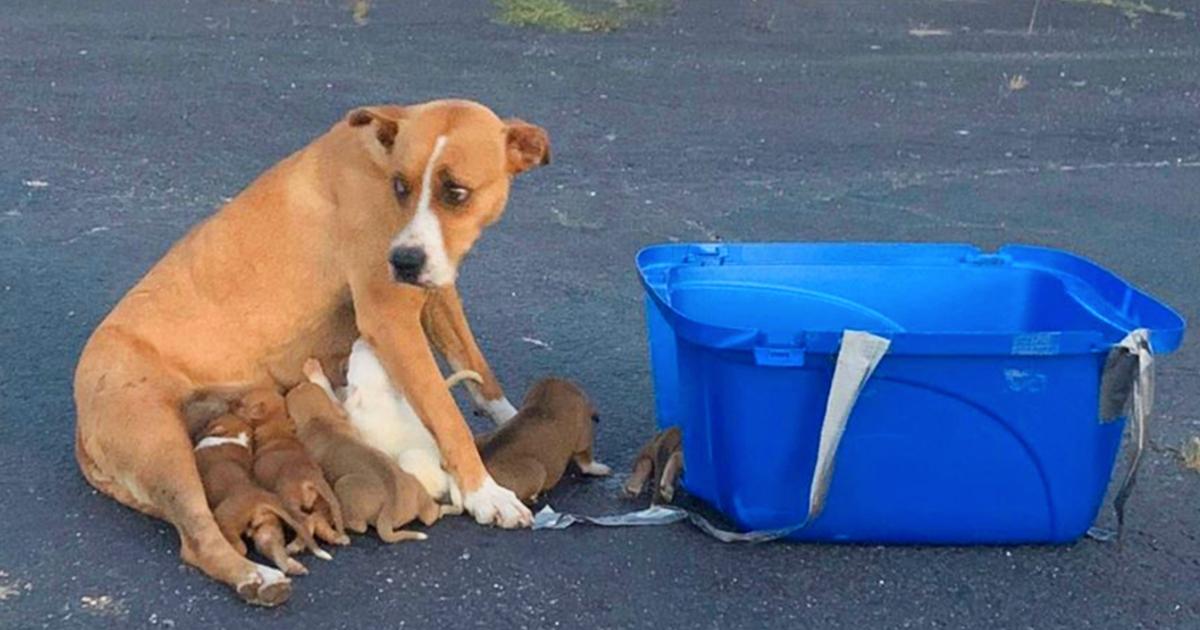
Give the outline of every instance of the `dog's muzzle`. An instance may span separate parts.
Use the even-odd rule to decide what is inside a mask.
[[[389,260],[395,281],[416,285],[422,284],[419,279],[426,263],[427,256],[423,248],[417,247],[396,247],[391,250]]]

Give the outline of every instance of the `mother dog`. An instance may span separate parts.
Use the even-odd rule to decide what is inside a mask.
[[[265,385],[287,387],[299,382],[304,359],[313,355],[329,362],[346,355],[355,337],[364,336],[376,349],[387,371],[435,436],[447,465],[463,490],[465,508],[480,522],[509,527],[529,526],[531,513],[511,492],[497,485],[483,466],[466,423],[443,383],[430,343],[455,367],[480,372],[485,382],[471,390],[476,403],[499,422],[515,414],[475,342],[454,285],[458,265],[484,229],[503,214],[512,176],[549,161],[549,140],[542,128],[514,119],[502,120],[481,104],[465,101],[438,101],[406,107],[392,105],[357,109],[313,142],[267,171],[221,210],[187,234],[121,300],[88,340],[77,367],[74,389],[77,410],[76,457],[89,483],[127,506],[173,523],[181,537],[182,558],[253,603],[273,605],[286,600],[292,588],[282,573],[243,558],[222,536],[206,503],[196,466],[181,403],[199,390],[236,392]]]

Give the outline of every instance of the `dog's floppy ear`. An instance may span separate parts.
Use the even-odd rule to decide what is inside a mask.
[[[399,108],[388,108],[362,107],[351,111],[346,117],[346,121],[349,126],[354,128],[370,126],[374,127],[374,135],[379,144],[386,152],[390,152],[394,145],[399,128],[397,120],[399,116],[392,116],[401,112],[384,110],[399,110]]]
[[[515,175],[535,167],[550,164],[550,142],[547,132],[540,127],[515,118],[509,118],[504,121],[506,125],[506,152],[508,171]]]

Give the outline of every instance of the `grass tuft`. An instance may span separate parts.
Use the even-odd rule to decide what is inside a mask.
[[[666,0],[612,0],[600,3],[604,8],[583,8],[563,0],[493,0],[498,12],[497,21],[511,26],[533,28],[558,32],[609,32],[625,26],[630,20],[648,18],[665,11]],[[598,2],[589,2],[588,6],[595,6]]]
[[[1181,458],[1185,467],[1186,468],[1200,473],[1200,436],[1193,436],[1185,442],[1180,452]]]

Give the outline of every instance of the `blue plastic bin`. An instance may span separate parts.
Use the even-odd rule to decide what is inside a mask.
[[[989,254],[969,245],[913,244],[669,244],[641,250],[636,260],[646,291],[648,330],[659,427],[678,425],[684,430],[685,489],[719,509],[745,529],[766,530],[803,524],[826,399],[843,330],[856,329],[887,337],[893,342],[852,411],[838,452],[824,512],[790,537],[796,540],[936,544],[1067,542],[1083,536],[1097,515],[1120,447],[1124,421],[1104,423],[1098,417],[1100,377],[1107,353],[1133,328],[1148,328],[1154,353],[1172,352],[1181,342],[1185,322],[1174,311],[1094,263],[1063,251],[1014,245]]]

